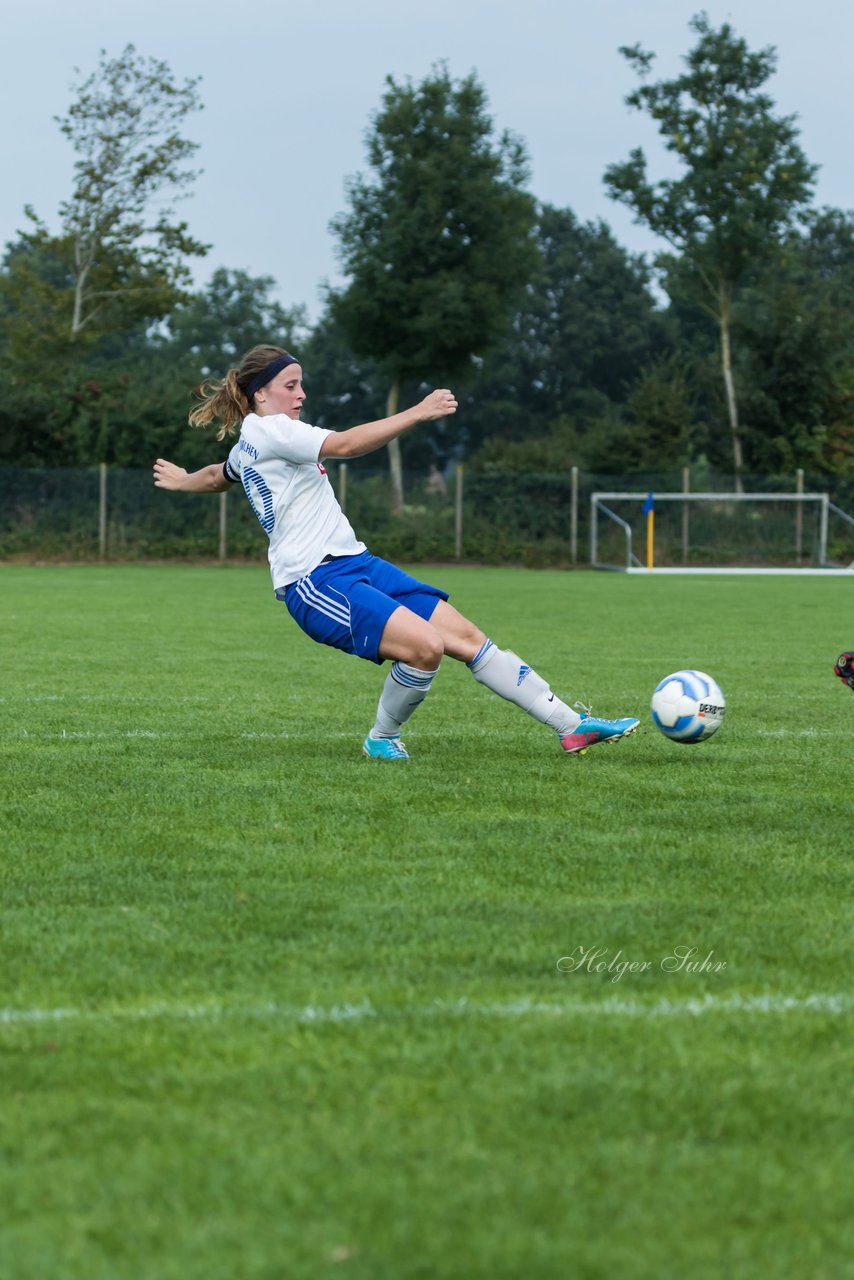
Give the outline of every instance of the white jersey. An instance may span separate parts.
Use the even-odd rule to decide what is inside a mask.
[[[356,555],[366,550],[342,512],[318,453],[330,431],[294,420],[282,414],[260,416],[252,412],[243,420],[240,436],[225,462],[225,474],[230,480],[241,482],[248,498],[269,538],[269,559],[274,589],[282,588],[306,575],[327,556]]]

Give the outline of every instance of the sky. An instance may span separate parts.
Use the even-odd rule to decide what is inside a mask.
[[[819,170],[815,204],[854,207],[854,178],[850,158],[850,51],[854,44],[854,7],[837,0],[814,0],[807,6],[787,0],[612,0],[429,0],[303,0],[298,5],[242,6],[233,0],[28,0],[4,14],[2,37],[5,56],[0,85],[0,246],[27,224],[22,209],[29,203],[50,228],[56,228],[58,207],[71,190],[74,154],[54,121],[72,102],[71,85],[96,67],[100,49],[115,57],[131,42],[141,55],[167,62],[178,80],[199,76],[204,110],[187,118],[184,133],[200,145],[193,162],[203,170],[181,212],[194,236],[213,247],[193,271],[200,287],[219,266],[275,277],[280,302],[304,305],[312,321],[321,313],[323,284],[342,282],[329,221],[346,207],[345,179],[366,170],[365,137],[389,74],[399,83],[420,81],[443,59],[456,80],[476,71],[497,130],[510,129],[526,143],[531,171],[529,189],[538,200],[572,210],[583,222],[604,219],[627,250],[649,254],[662,246],[606,195],[602,178],[606,165],[624,159],[635,145],[645,148],[652,178],[665,175],[669,161],[650,122],[623,101],[637,81],[618,47],[638,43],[656,53],[655,78],[677,75],[695,38],[687,24],[704,7],[715,27],[728,21],[753,49],[776,47],[779,69],[767,86],[781,114],[797,115],[802,148]]]

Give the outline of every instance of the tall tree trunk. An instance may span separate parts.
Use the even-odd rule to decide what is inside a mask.
[[[404,503],[402,464],[399,438],[395,438],[387,445],[389,458],[390,475],[392,490],[392,509],[395,515],[402,515]],[[400,388],[400,378],[394,378],[388,394],[386,412],[388,417],[395,415],[398,411]]]
[[[84,323],[83,308],[85,283],[88,273],[88,266],[79,269],[74,286],[73,309],[71,328],[71,334],[72,338],[76,337]]]
[[[75,237],[75,275],[71,337],[75,338],[86,322],[86,318],[84,314],[85,294],[88,276],[93,263],[93,251],[90,245],[85,251],[80,234]]]
[[[720,334],[722,369],[727,401],[733,453],[735,493],[743,493],[743,455],[737,402],[731,363],[730,330],[730,297],[722,294],[720,301]]]

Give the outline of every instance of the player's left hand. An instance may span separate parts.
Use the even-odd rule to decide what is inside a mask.
[[[442,388],[433,391],[422,401],[420,408],[423,416],[422,420],[433,421],[455,414],[457,407],[457,401],[452,391]]]
[[[850,651],[846,651],[839,656],[834,667],[834,674],[837,676],[854,691],[854,652]]]

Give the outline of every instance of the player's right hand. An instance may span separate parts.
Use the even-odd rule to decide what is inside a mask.
[[[153,477],[155,486],[169,490],[180,489],[187,475],[187,471],[166,460],[159,458],[155,462],[153,468]]]

